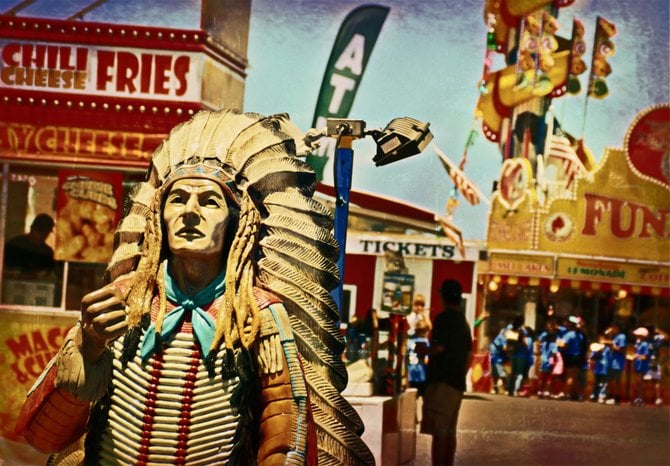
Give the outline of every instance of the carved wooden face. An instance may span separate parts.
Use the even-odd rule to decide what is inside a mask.
[[[202,178],[187,178],[175,182],[171,187],[165,199],[163,210],[163,219],[169,248],[171,253],[180,257],[191,258],[211,257],[215,255],[221,255],[224,243],[226,228],[229,218],[229,211],[221,186],[214,181]]]

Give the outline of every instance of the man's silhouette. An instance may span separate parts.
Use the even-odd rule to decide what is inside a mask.
[[[54,225],[54,220],[48,214],[42,213],[37,215],[31,225],[29,233],[17,236],[7,242],[5,248],[5,266],[8,271],[14,271],[29,275],[38,275],[47,274],[54,270],[55,263],[53,250],[45,241],[53,229]]]

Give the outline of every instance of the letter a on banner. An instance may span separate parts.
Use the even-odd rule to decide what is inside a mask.
[[[347,118],[363,74],[383,24],[389,11],[389,7],[377,5],[363,5],[351,11],[344,20],[339,29],[324,75],[319,94],[312,123],[312,127],[317,129],[326,126],[326,118]],[[333,157],[335,150],[335,140],[331,138],[322,138],[320,146],[315,153],[308,156],[307,160],[316,172],[318,179],[322,180],[325,165],[329,158]]]

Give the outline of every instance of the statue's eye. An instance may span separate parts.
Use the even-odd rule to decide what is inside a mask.
[[[185,197],[182,193],[173,193],[168,197],[168,202],[172,204],[183,204],[186,202]]]
[[[210,191],[199,194],[199,202],[200,206],[213,209],[220,208],[223,204],[225,202],[221,196],[214,192]]]

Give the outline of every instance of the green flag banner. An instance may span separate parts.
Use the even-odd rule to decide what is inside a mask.
[[[355,96],[367,64],[384,22],[389,11],[389,7],[369,4],[360,6],[351,11],[344,20],[339,29],[323,78],[312,123],[312,128],[323,128],[326,124],[326,118],[344,118],[348,117]],[[328,158],[334,156],[335,146],[335,140],[331,138],[323,138],[316,152],[306,158],[315,171],[319,180],[323,180],[323,171]]]
[[[614,24],[599,16],[597,17],[596,30],[594,40],[591,70],[587,97],[602,99],[608,96],[609,92],[605,78],[611,73],[612,69],[608,59],[615,54],[615,46],[612,38],[617,34],[617,28]]]

